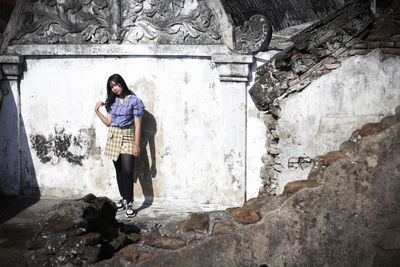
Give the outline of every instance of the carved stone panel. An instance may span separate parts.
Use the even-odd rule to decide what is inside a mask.
[[[123,41],[131,43],[146,42],[154,42],[154,40],[161,44],[213,44],[220,43],[219,25],[213,13],[203,0],[165,0],[161,1],[155,0],[126,0],[122,2],[122,27],[125,32]]]
[[[148,43],[171,44],[216,44],[222,42],[219,31],[219,25],[212,11],[203,0],[27,0],[24,7],[22,22],[10,44],[74,44],[93,43],[97,44],[114,43]]]

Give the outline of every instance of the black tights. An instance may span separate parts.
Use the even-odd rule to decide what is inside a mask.
[[[128,203],[133,201],[133,176],[134,160],[134,156],[130,154],[120,154],[117,160],[118,161],[113,161],[116,172],[118,188],[121,195],[123,199],[127,200]]]

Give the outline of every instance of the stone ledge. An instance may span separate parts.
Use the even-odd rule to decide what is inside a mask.
[[[219,54],[228,55],[232,52],[224,45],[127,45],[112,44],[108,45],[12,45],[7,48],[7,53],[28,56],[90,56],[119,56],[117,55],[126,56],[176,56],[183,57],[187,56],[206,57],[210,57],[214,54]]]

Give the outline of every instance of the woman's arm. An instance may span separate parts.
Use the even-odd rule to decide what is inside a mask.
[[[135,127],[135,142],[133,151],[133,155],[136,157],[138,157],[140,154],[140,147],[141,129],[141,123],[142,119],[139,117],[134,117]]]
[[[100,107],[104,105],[104,102],[100,101],[96,103],[95,108],[95,112],[97,115],[106,126],[109,127],[111,124],[112,118],[112,114],[107,114],[107,116],[104,116],[99,110]]]

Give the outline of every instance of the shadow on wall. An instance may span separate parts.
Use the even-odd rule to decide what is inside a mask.
[[[156,177],[157,171],[156,166],[155,143],[155,135],[157,131],[157,123],[153,115],[146,110],[145,109],[142,117],[141,138],[140,143],[141,155],[135,160],[134,173],[134,179],[135,183],[139,180],[142,190],[144,198],[144,201],[142,205],[138,210],[141,210],[151,206],[154,198],[154,193],[152,179]],[[148,155],[147,150],[147,144],[149,148],[151,162],[151,166],[150,164]]]
[[[0,73],[0,167],[0,224],[6,221],[38,201],[40,197],[40,193],[33,164],[23,120],[19,115],[18,98],[19,100],[18,90],[12,90],[13,86],[16,88],[18,87],[17,81],[9,81],[5,80],[1,81],[2,76]],[[13,205],[15,198],[25,197],[24,201],[19,201],[20,205]]]

